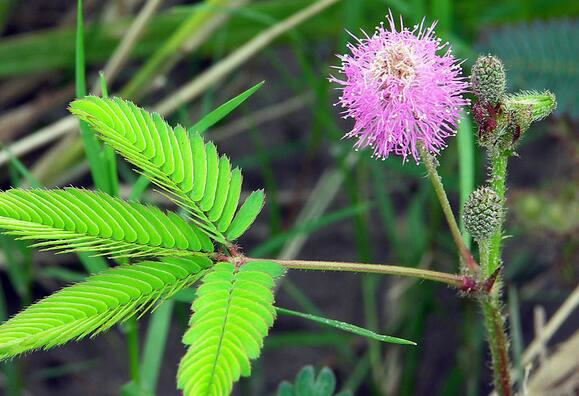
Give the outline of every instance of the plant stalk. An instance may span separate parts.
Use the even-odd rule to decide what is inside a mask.
[[[481,298],[481,305],[484,316],[492,362],[494,377],[495,388],[500,396],[512,396],[509,368],[510,370],[510,366],[508,352],[508,343],[506,334],[504,328],[504,320],[501,311],[500,301],[496,298],[489,295]]]
[[[499,273],[495,285],[488,295],[479,298],[483,312],[492,362],[494,380],[496,389],[500,396],[512,396],[510,372],[510,362],[508,350],[508,342],[500,299],[502,286]],[[502,226],[488,240],[478,241],[482,274],[486,277],[490,276],[501,266],[501,250]],[[508,157],[508,153],[503,152],[495,155],[491,159],[491,175],[490,186],[499,196],[504,207],[506,172]]]
[[[247,261],[273,261],[289,269],[319,270],[328,271],[341,271],[352,272],[375,273],[388,275],[403,276],[428,280],[445,283],[450,286],[461,289],[463,289],[469,285],[470,279],[464,275],[454,274],[408,267],[387,265],[345,262],[294,260],[266,259],[252,258],[246,258]]]
[[[439,201],[448,224],[455,244],[463,261],[470,270],[475,273],[479,272],[479,268],[470,251],[467,247],[462,236],[458,225],[455,218],[443,185],[440,177],[437,171],[437,161],[435,157],[425,149],[423,145],[419,142],[418,147],[421,156],[434,189]]]
[[[491,157],[491,175],[490,186],[496,193],[500,199],[502,208],[504,207],[505,199],[505,192],[506,172],[508,157],[508,153],[501,153]],[[493,273],[500,265],[501,259],[500,255],[502,236],[502,222],[501,224],[492,236],[490,240],[490,247],[488,259],[487,276]]]
[[[134,384],[139,385],[140,383],[139,356],[139,339],[137,322],[137,318],[133,316],[127,320],[124,325],[126,336],[125,334],[129,367],[129,372],[131,380]]]

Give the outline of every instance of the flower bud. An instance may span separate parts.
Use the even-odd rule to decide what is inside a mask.
[[[505,92],[506,82],[506,77],[504,68],[502,62],[497,58],[488,54],[487,56],[480,56],[472,67],[471,78],[472,91],[481,102],[488,102],[495,106],[503,97]]]
[[[523,91],[516,94],[507,96],[505,100],[505,106],[507,113],[507,122],[506,129],[511,139],[511,144],[515,144],[522,134],[528,129],[532,122],[540,120],[548,116],[556,107],[556,98],[551,92],[545,91],[540,93],[535,91]]]
[[[465,204],[463,212],[463,218],[466,229],[471,234],[473,238],[479,241],[487,239],[497,230],[502,222],[503,214],[501,200],[494,190],[487,187],[481,187],[470,194]]]
[[[521,92],[508,96],[506,100],[506,106],[510,111],[524,110],[528,110],[530,122],[538,121],[550,115],[557,105],[555,95],[548,91],[539,92],[535,91],[521,91]]]

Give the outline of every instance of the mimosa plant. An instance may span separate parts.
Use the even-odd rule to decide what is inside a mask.
[[[433,25],[398,29],[390,14],[387,27],[379,26],[374,34],[349,45],[350,54],[341,56],[340,76],[331,78],[342,90],[339,102],[356,124],[346,137],[358,137],[357,148],[372,147],[375,157],[384,158],[394,154],[424,163],[441,203],[462,261],[457,274],[388,265],[247,258],[235,241],[248,230],[265,204],[264,190],[253,191],[240,206],[243,179],[241,169],[232,167],[229,157],[218,154],[215,144],[203,140],[199,123],[190,130],[171,126],[161,117],[120,98],[83,97],[70,103],[70,112],[90,126],[97,137],[127,160],[183,210],[183,215],[163,211],[151,205],[124,201],[101,192],[70,188],[60,190],[14,189],[0,193],[0,229],[21,239],[34,240],[37,248],[67,252],[85,252],[117,259],[118,265],[63,289],[25,309],[0,326],[0,359],[5,359],[36,349],[45,349],[101,332],[131,317],[143,314],[199,280],[188,329],[182,339],[187,349],[177,372],[177,386],[187,395],[220,396],[229,394],[236,380],[251,373],[251,361],[259,356],[263,341],[275,319],[274,286],[287,269],[369,272],[412,277],[442,282],[457,289],[461,295],[478,299],[484,312],[497,389],[502,396],[511,394],[508,348],[501,305],[500,259],[506,164],[530,123],[547,115],[555,105],[552,94],[526,92],[510,96],[504,94],[504,73],[498,59],[481,57],[473,69],[472,85],[461,73],[461,65],[448,46],[435,37]],[[466,225],[479,244],[479,264],[464,243],[438,173],[436,156],[446,145],[447,139],[454,134],[464,106],[471,104],[464,96],[470,88],[478,98],[472,112],[479,126],[479,141],[489,152],[491,175],[489,185],[474,192],[464,209]],[[415,344],[407,340],[380,335],[346,324],[337,324],[341,328],[388,342]],[[289,383],[279,394],[294,394]]]

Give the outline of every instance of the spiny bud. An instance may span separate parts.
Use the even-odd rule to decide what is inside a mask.
[[[480,56],[472,67],[471,76],[471,83],[473,92],[481,102],[488,102],[495,106],[503,97],[505,92],[506,82],[506,77],[504,68],[502,62],[497,58],[490,55]]]
[[[503,219],[501,200],[494,190],[487,187],[481,187],[470,194],[465,204],[463,214],[463,218],[466,229],[476,240],[484,240],[489,238],[499,227]]]

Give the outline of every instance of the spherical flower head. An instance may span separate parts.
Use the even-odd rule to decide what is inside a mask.
[[[355,44],[348,44],[349,54],[338,55],[343,64],[337,68],[343,79],[331,76],[330,81],[340,84],[341,95],[338,102],[344,109],[344,118],[353,118],[355,122],[352,130],[343,137],[348,138],[357,137],[356,149],[372,146],[376,158],[386,158],[392,153],[402,156],[405,162],[410,154],[418,163],[419,159],[417,143],[421,142],[430,153],[437,153],[446,146],[445,139],[455,134],[460,117],[460,107],[469,103],[463,96],[469,85],[467,80],[461,76],[460,62],[452,55],[451,47],[434,36],[435,23],[425,29],[424,22],[411,30],[401,25],[398,32],[391,14],[387,17],[388,27],[380,24],[372,36],[357,39]]]

